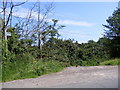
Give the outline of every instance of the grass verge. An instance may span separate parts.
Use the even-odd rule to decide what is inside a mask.
[[[30,57],[28,58],[18,58],[20,59],[12,63],[8,63],[2,67],[2,82],[5,82],[15,80],[22,79],[31,78],[35,78],[42,75],[51,73],[56,72],[58,72],[64,69],[64,67],[63,63],[53,60],[48,61],[36,60],[28,55]],[[25,57],[27,57],[26,55]]]
[[[115,58],[117,59],[113,59],[105,61],[100,63],[100,65],[120,65],[120,58]]]

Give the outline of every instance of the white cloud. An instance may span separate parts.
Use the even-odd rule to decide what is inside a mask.
[[[13,16],[15,16],[23,18],[28,18],[29,13],[28,13],[24,11],[22,12],[15,12],[14,11]],[[31,15],[32,19],[33,19],[37,20],[38,16],[38,13],[36,12],[32,12],[32,17]],[[40,18],[42,18],[42,15],[40,13]]]
[[[95,24],[83,21],[78,21],[66,20],[62,20],[64,21],[59,21],[58,24],[67,25],[80,26],[90,27],[95,25]]]
[[[60,30],[59,33],[61,34],[61,38],[66,39],[74,39],[74,40],[79,42],[80,43],[86,43],[90,40],[98,41],[99,37],[102,37],[101,34],[93,33],[92,31],[88,31],[89,33],[84,32],[78,29],[74,30],[70,30],[64,29],[65,30]]]
[[[86,37],[90,37],[97,36],[101,36],[101,35],[94,33],[90,33],[90,31],[88,31],[89,33],[84,32],[80,30],[68,30],[64,29],[66,30],[60,30],[59,32],[60,34],[69,36],[69,35],[73,36],[77,37],[75,36]]]
[[[26,18],[28,14],[29,10],[29,9],[24,8],[19,6],[19,7],[13,9],[13,11],[12,15],[17,17]],[[7,8],[6,11],[6,13],[8,16],[10,12],[10,8]],[[1,9],[0,9],[1,12],[3,10]],[[4,12],[0,13],[3,14],[3,13]]]
[[[80,21],[68,20],[60,20],[58,23],[58,24],[65,25],[79,26],[83,26],[88,27],[94,26],[95,24],[84,21]],[[26,18],[27,18],[28,15],[30,11],[29,9],[21,7],[20,5],[19,7],[15,8],[12,15],[17,17]],[[34,11],[32,13],[32,18],[36,20],[37,20],[38,16],[37,17],[38,13]],[[51,22],[51,19],[45,19],[49,22]],[[40,18],[44,17],[42,16],[44,15],[40,14]],[[9,12],[10,11],[8,8],[7,12]],[[8,14],[9,13],[7,13],[7,14]]]
[[[13,13],[13,16],[15,16],[23,18],[27,18],[30,13],[30,9],[25,8],[21,7],[19,7],[15,9]],[[34,11],[32,11],[32,15],[31,15],[33,19],[37,20],[38,16],[38,13]],[[41,13],[40,16],[41,19],[43,17]]]

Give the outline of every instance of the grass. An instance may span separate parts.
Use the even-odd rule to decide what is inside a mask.
[[[49,73],[61,71],[64,67],[63,67],[62,63],[61,63],[57,61],[47,61],[49,62],[37,61],[39,62],[35,61],[37,62],[27,64],[23,64],[22,66],[22,64],[18,66],[14,65],[4,68],[3,69],[2,75],[3,74],[2,80],[3,82],[15,80],[20,79],[30,78],[34,78],[45,74],[49,74]]]
[[[65,63],[54,60],[41,60],[35,59],[32,55],[28,54],[24,54],[23,56],[14,56],[16,57],[11,59],[14,59],[9,62],[7,62],[3,65],[2,66],[2,71],[0,69],[0,72],[2,72],[2,80],[0,78],[0,82],[5,82],[15,80],[22,79],[31,78],[35,78],[42,75],[51,73],[56,72],[58,72],[64,69],[66,65]],[[98,62],[94,60],[89,60],[88,62],[86,61],[79,60],[79,62],[77,62],[78,65],[83,66],[93,66],[98,65]],[[115,58],[117,59],[108,60],[100,63],[99,65],[120,65],[120,58]]]
[[[13,63],[7,63],[7,65],[4,65],[3,69],[2,67],[2,82],[5,82],[15,80],[22,79],[31,78],[35,78],[42,75],[51,73],[56,72],[58,72],[64,69],[64,67],[63,63],[53,60],[47,61],[36,60],[32,57],[28,55],[29,57],[28,59],[27,55],[23,58],[18,58],[20,59],[16,61]]]
[[[2,64],[0,62],[0,83],[2,80]]]
[[[100,63],[100,65],[120,65],[120,58],[115,58],[117,59],[113,59],[105,61]]]

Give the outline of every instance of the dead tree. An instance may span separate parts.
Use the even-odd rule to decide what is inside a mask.
[[[13,10],[15,7],[22,5],[22,4],[26,3],[28,1],[26,0],[25,2],[22,2],[17,4],[15,4],[12,2],[12,0],[11,1],[5,0],[2,1],[2,7],[1,8],[2,8],[2,10],[1,13],[3,13],[3,22],[4,23],[2,28],[2,32],[3,32],[3,38],[4,40],[7,40],[7,35],[6,35],[6,32],[7,32],[8,23],[10,27],[12,23],[12,13],[13,13]],[[10,10],[7,14],[6,11],[9,8]],[[8,6],[9,5],[9,6]],[[9,23],[10,23],[10,24]]]

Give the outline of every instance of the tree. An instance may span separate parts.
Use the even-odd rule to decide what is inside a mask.
[[[3,24],[4,22],[2,29],[3,33],[3,37],[6,41],[7,40],[7,36],[5,35],[7,30],[8,25],[10,25],[11,27],[12,21],[12,17],[13,9],[16,7],[21,5],[25,3],[26,1],[21,3],[15,4],[11,1],[13,0],[10,1],[6,0],[3,0],[2,5],[2,10],[1,14],[3,11]],[[6,13],[7,8],[8,9],[10,9],[8,13]]]
[[[8,51],[7,37],[7,31],[9,27],[10,29],[12,22],[12,18],[13,14],[12,16],[13,12],[13,9],[16,7],[21,5],[25,3],[27,1],[19,3],[16,4],[11,1],[13,0],[7,1],[9,0],[3,0],[1,4],[0,2],[1,7],[0,8],[1,8],[1,12],[0,13],[3,13],[1,14],[2,16],[3,24],[0,32],[2,33],[2,49],[3,47],[2,51],[2,55],[3,57],[7,57]]]
[[[49,18],[48,20],[48,17],[53,9],[54,7],[53,8],[53,3],[47,4],[46,3],[45,7],[42,7],[42,5],[39,1],[39,0],[37,1],[39,2],[35,2],[32,7],[29,11],[29,12],[25,19],[23,18],[17,17],[17,18],[19,21],[18,25],[22,28],[22,39],[32,39],[30,38],[34,35],[35,38],[36,36],[36,40],[35,40],[37,43],[38,48],[41,50],[42,50],[42,46],[45,42],[47,38],[47,36],[50,32],[50,24],[54,23],[51,19],[51,22]],[[52,24],[51,26],[53,26]]]
[[[108,29],[109,30],[105,30],[105,35],[104,36],[109,39],[109,44],[108,48],[109,46],[109,50],[112,58],[113,56],[115,58],[116,57],[120,57],[120,9],[119,8],[113,12],[112,16],[108,17],[108,19],[106,20],[108,24],[107,25],[103,25],[104,27]]]
[[[48,35],[49,31],[48,32],[49,22],[47,17],[48,17],[50,12],[52,11],[53,7],[53,3],[48,4],[50,5],[45,5],[47,6],[43,8],[40,6],[40,2],[36,2],[34,5],[33,10],[34,8],[33,12],[35,12],[37,17],[35,21],[35,19],[30,19],[33,20],[32,25],[34,22],[34,27],[32,28],[32,32],[35,36],[36,34],[38,47],[41,51],[42,49],[42,44],[44,43],[46,35]],[[32,14],[31,15],[32,17]]]

